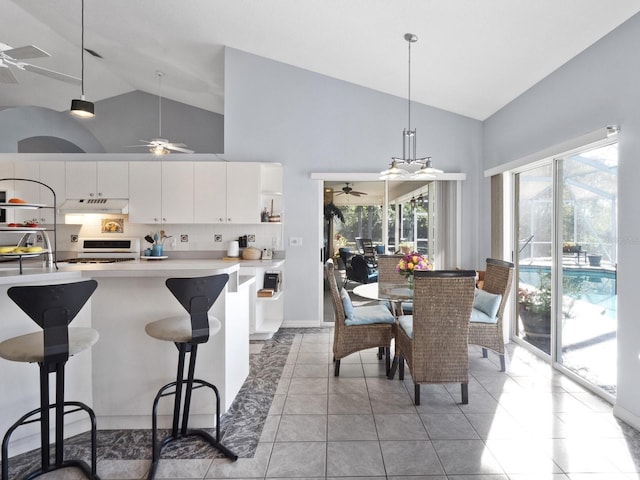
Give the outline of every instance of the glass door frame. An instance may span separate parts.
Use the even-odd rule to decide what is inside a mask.
[[[513,320],[509,329],[509,340],[526,349],[535,355],[549,362],[552,367],[611,403],[615,403],[615,396],[592,384],[563,365],[561,361],[561,336],[558,331],[559,325],[557,319],[562,317],[562,264],[563,180],[563,169],[565,160],[575,154],[592,150],[610,145],[618,142],[617,135],[598,141],[515,168],[510,171],[512,219],[511,231],[512,259],[515,265],[513,288],[510,305]],[[520,218],[518,205],[520,190],[518,175],[538,167],[551,164],[552,168],[552,216],[551,283],[552,287],[551,298],[552,319],[551,326],[550,353],[548,354],[525,341],[517,335],[518,310],[519,258],[519,239],[518,230]]]

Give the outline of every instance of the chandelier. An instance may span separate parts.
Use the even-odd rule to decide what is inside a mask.
[[[404,38],[408,44],[408,127],[403,130],[403,154],[401,158],[393,157],[389,169],[381,172],[381,179],[403,178],[410,177],[425,179],[432,179],[436,178],[436,173],[442,173],[442,170],[435,169],[432,165],[432,158],[428,156],[427,157],[417,158],[416,153],[416,130],[411,128],[411,44],[417,42],[418,39],[416,35],[411,33],[405,33]]]

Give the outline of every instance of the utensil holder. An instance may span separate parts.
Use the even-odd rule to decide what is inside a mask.
[[[158,257],[163,255],[163,246],[160,244],[156,245],[153,245],[152,250],[151,256]]]

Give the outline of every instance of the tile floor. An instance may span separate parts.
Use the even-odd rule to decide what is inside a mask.
[[[234,464],[205,448],[193,447],[199,452],[187,460],[167,459],[161,461],[157,478],[312,479],[330,478],[448,480],[616,480],[640,478],[640,433],[612,417],[611,406],[560,374],[521,348],[512,346],[507,374],[498,372],[497,358],[482,359],[478,348],[470,346],[470,368],[469,405],[460,405],[460,385],[421,386],[422,405],[415,407],[412,402],[413,386],[407,371],[404,382],[387,379],[375,350],[361,352],[342,360],[340,378],[332,375],[331,329],[291,330],[271,341],[252,345],[253,357],[261,359],[256,373],[270,362],[264,352],[275,341],[279,346],[275,354],[283,364],[279,378],[269,389],[270,407],[262,414],[257,407],[245,427],[257,438],[254,447]],[[98,471],[102,478],[127,479],[144,478],[149,462],[147,452],[138,451],[138,441],[132,440],[128,449],[139,454],[115,460],[101,454]],[[46,478],[79,478],[78,472],[68,470],[49,474]],[[247,439],[249,431],[238,437]]]

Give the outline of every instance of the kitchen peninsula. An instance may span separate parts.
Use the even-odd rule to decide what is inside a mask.
[[[136,261],[107,264],[61,265],[58,271],[34,267],[26,268],[21,276],[14,270],[0,269],[0,306],[2,339],[34,331],[38,328],[7,296],[6,291],[11,286],[19,284],[41,284],[70,282],[92,277],[98,281],[98,288],[71,326],[91,326],[99,331],[99,341],[92,349],[70,359],[67,368],[67,396],[90,404],[96,413],[99,429],[151,428],[151,407],[158,388],[175,377],[176,361],[175,348],[171,343],[157,341],[146,335],[144,328],[147,323],[164,317],[187,314],[163,283],[170,277],[191,277],[227,273],[231,278],[210,312],[222,322],[222,329],[199,349],[196,376],[214,384],[219,388],[222,408],[225,412],[233,401],[249,372],[249,332],[250,310],[255,302],[255,277],[241,274],[239,261],[172,259],[164,261]],[[0,431],[6,431],[11,421],[38,404],[37,367],[3,360],[0,372],[0,382],[13,388],[3,388],[0,394],[0,409],[4,412],[0,421]],[[191,418],[193,426],[213,427],[215,408],[210,393],[194,395]],[[37,447],[37,435],[29,427],[17,431],[12,440],[11,455]],[[172,399],[160,403],[160,427],[166,427],[170,419]],[[88,429],[71,414],[66,421],[73,423],[66,430],[69,435]]]

